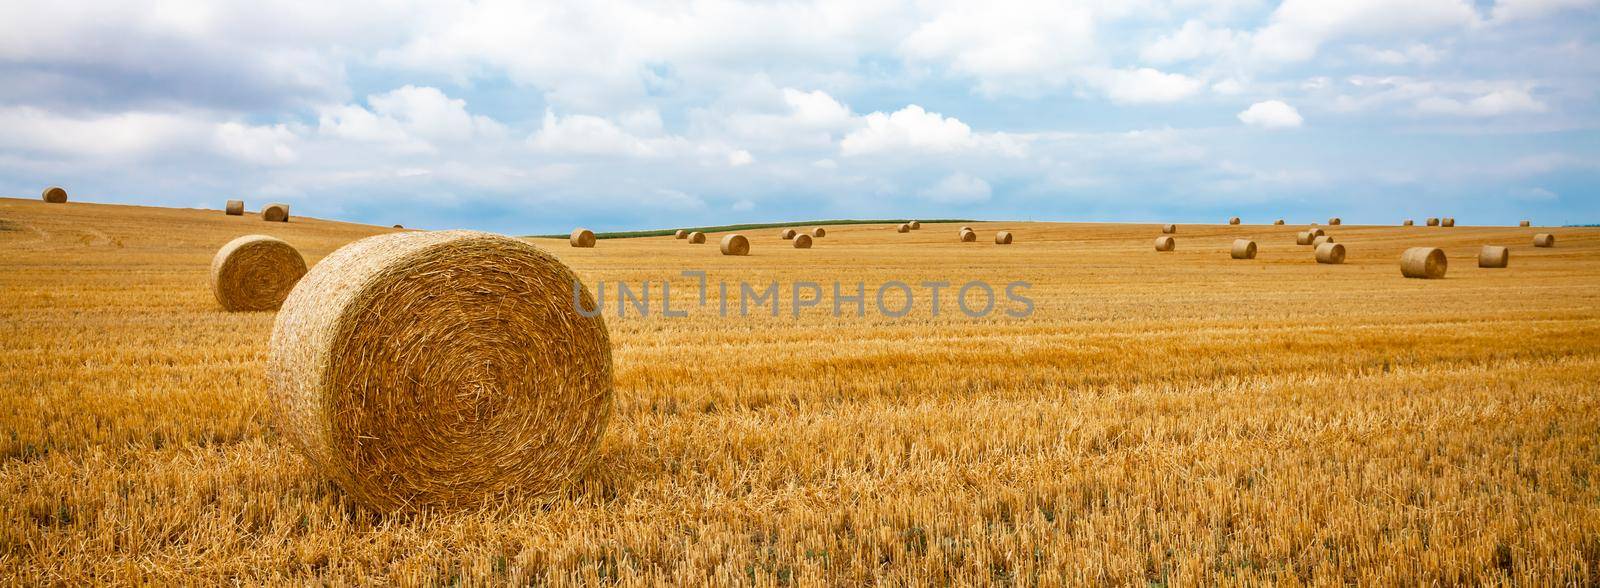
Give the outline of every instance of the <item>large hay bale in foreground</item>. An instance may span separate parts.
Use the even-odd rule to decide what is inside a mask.
[[[245,213],[244,206],[244,201],[240,200],[227,200],[225,204],[225,214],[232,216],[241,216]]]
[[[68,199],[68,194],[64,189],[58,186],[50,186],[43,190],[41,197],[44,202],[51,203],[65,203]]]
[[[295,286],[307,272],[307,265],[301,254],[291,245],[281,240],[266,235],[246,235],[230,241],[217,251],[211,264],[209,275],[214,296],[224,309],[230,311],[254,311],[278,309]]]
[[[741,234],[733,233],[724,236],[721,240],[719,248],[723,255],[741,256],[748,255],[750,248],[749,240]]]
[[[261,215],[265,221],[274,222],[288,222],[289,218],[289,205],[281,203],[271,203],[262,208]]]
[[[703,244],[706,240],[705,236],[703,232],[696,231],[688,234],[687,241],[692,244]]]
[[[674,239],[686,239],[688,236],[688,231],[681,229],[679,229],[674,232]]]
[[[793,240],[793,247],[799,249],[810,249],[813,243],[813,238],[809,235],[801,233],[795,236]]]
[[[1311,245],[1314,247],[1319,247],[1325,243],[1330,243],[1334,242],[1334,238],[1330,235],[1321,235],[1313,238]]]
[[[1232,259],[1255,259],[1258,250],[1257,245],[1253,240],[1245,239],[1238,239],[1234,241],[1231,250],[1231,255]]]
[[[785,240],[790,240],[794,239],[798,235],[797,231],[791,228],[785,228],[780,233],[780,237]]]
[[[909,225],[910,224],[902,223],[896,229],[898,233],[908,233],[911,229]]]
[[[1508,267],[1509,257],[1509,248],[1502,246],[1498,246],[1486,245],[1481,248],[1478,262],[1479,268],[1504,268]]]
[[[576,229],[570,234],[569,243],[572,247],[581,248],[591,248],[595,246],[596,242],[596,238],[594,234],[591,230],[581,227]]]
[[[1545,233],[1535,234],[1533,242],[1534,242],[1535,247],[1546,248],[1555,247],[1555,237],[1553,234]]]
[[[1155,239],[1155,250],[1159,252],[1169,252],[1175,250],[1175,239],[1170,236],[1162,236]]]
[[[1333,226],[1341,225],[1343,220],[1339,217],[1331,217],[1328,221],[1328,225]]]
[[[1520,227],[1530,227],[1531,225],[1531,221],[1527,220],[1522,220],[1519,224]]]
[[[1325,242],[1317,246],[1315,253],[1315,258],[1318,263],[1323,264],[1340,264],[1344,263],[1346,255],[1346,250],[1343,244],[1329,242]]]
[[[1455,219],[1452,217],[1446,217],[1441,220],[1441,227],[1455,227]]]
[[[1177,228],[1175,224],[1164,224],[1162,227],[1162,234],[1175,234]]]
[[[1230,225],[1237,225],[1241,224],[1241,219],[1238,217],[1232,217],[1228,220]]]
[[[921,222],[914,220],[910,220],[907,224],[911,230],[920,230],[921,226]]]
[[[1426,222],[1426,225],[1432,227],[1439,226],[1440,222],[1440,219],[1433,217],[1429,217]]]
[[[1442,249],[1430,247],[1413,247],[1404,251],[1401,258],[1401,268],[1403,276],[1409,278],[1434,279],[1443,278],[1448,268],[1448,262],[1445,254]]]
[[[1008,245],[1012,243],[1013,239],[1012,233],[1008,231],[1000,231],[996,233],[995,239],[995,243],[999,245]]]
[[[814,238],[822,238],[826,236],[827,232],[823,227],[816,227],[810,230],[810,236]]]
[[[960,231],[959,236],[961,242],[975,242],[977,237],[976,232],[970,229],[964,229]]]
[[[472,231],[390,233],[358,240],[325,257],[289,296],[274,325],[267,371],[276,427],[310,462],[359,503],[380,511],[460,510],[515,497],[538,500],[556,497],[588,466],[612,410],[612,358],[603,317],[584,317],[578,310],[597,308],[595,299],[567,266],[529,243],[517,239]]]

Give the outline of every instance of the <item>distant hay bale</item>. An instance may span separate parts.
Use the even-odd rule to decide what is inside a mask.
[[[791,228],[787,228],[780,232],[780,237],[785,240],[790,240],[794,239],[798,235],[797,231]]]
[[[723,255],[739,256],[748,255],[750,248],[749,240],[741,234],[733,233],[725,236],[721,239],[720,246],[720,250]]]
[[[1455,219],[1452,217],[1446,217],[1441,220],[1441,227],[1455,227]]]
[[[225,206],[225,214],[232,216],[242,216],[244,213],[244,202],[241,200],[227,200]]]
[[[1008,245],[1012,243],[1013,239],[1012,233],[1008,231],[998,231],[994,239],[996,244],[1001,245]]]
[[[1319,247],[1325,243],[1330,243],[1334,242],[1334,238],[1330,235],[1320,235],[1313,238],[1311,245],[1314,247]]]
[[[1233,244],[1231,250],[1231,255],[1232,259],[1254,259],[1257,254],[1257,245],[1253,240],[1245,239],[1236,239]]]
[[[1175,250],[1175,239],[1170,236],[1162,236],[1155,239],[1155,250],[1159,252],[1169,252]]]
[[[1162,234],[1175,234],[1177,227],[1175,224],[1164,224],[1162,227]]]
[[[394,224],[393,227],[395,229],[404,229],[403,225],[399,224]]]
[[[689,232],[683,229],[679,229],[674,232],[674,239],[687,239]]]
[[[1341,225],[1343,220],[1339,217],[1331,217],[1328,221],[1328,225],[1332,226]]]
[[[1509,257],[1509,248],[1502,246],[1498,246],[1486,245],[1481,248],[1478,262],[1479,268],[1504,268],[1508,267]]]
[[[814,238],[822,238],[826,236],[827,232],[823,227],[816,227],[810,230],[810,236]]]
[[[224,245],[215,255],[211,264],[209,277],[214,295],[224,309],[230,311],[277,310],[307,271],[307,266],[303,257],[294,247],[279,239],[262,235],[246,235],[235,239]]]
[[[1230,225],[1238,225],[1242,222],[1239,217],[1232,217],[1228,220]]]
[[[687,239],[690,244],[702,244],[706,242],[706,239],[704,233],[697,231],[689,233]]]
[[[920,230],[921,226],[921,222],[914,220],[910,220],[907,224],[911,230]]]
[[[419,231],[384,234],[356,241],[325,257],[290,294],[277,318],[271,338],[267,370],[273,425],[312,465],[359,504],[381,512],[454,511],[516,499],[547,500],[559,496],[588,467],[612,412],[613,373],[610,342],[602,316],[585,317],[578,309],[597,308],[594,297],[562,262],[523,240],[472,231]]]
[[[1535,234],[1533,242],[1534,242],[1535,247],[1546,248],[1550,248],[1555,246],[1555,237],[1553,234],[1545,233]]]
[[[288,222],[289,218],[289,205],[281,203],[271,203],[262,208],[261,215],[265,221],[274,222]]]
[[[1286,224],[1284,219],[1276,219],[1273,224],[1276,225],[1284,225]]]
[[[581,248],[591,248],[595,246],[596,242],[596,238],[594,234],[591,230],[580,227],[571,232],[569,239],[569,243],[572,247]]]
[[[1439,226],[1440,222],[1440,219],[1433,217],[1429,217],[1426,222],[1426,225],[1432,227]]]
[[[1531,221],[1527,220],[1522,220],[1519,224],[1520,227],[1530,227],[1531,225]]]
[[[1443,278],[1448,268],[1448,262],[1445,254],[1440,248],[1426,247],[1412,247],[1403,252],[1401,259],[1402,276],[1409,278],[1434,279]]]
[[[1311,245],[1313,241],[1314,237],[1310,231],[1302,231],[1296,234],[1296,245]]]
[[[974,230],[969,226],[963,226],[958,230],[963,231],[969,231]]]
[[[67,193],[62,187],[55,186],[45,188],[41,196],[44,202],[51,203],[66,203],[68,199]]]
[[[1316,262],[1323,264],[1340,264],[1344,263],[1346,255],[1346,250],[1343,244],[1329,242],[1325,242],[1317,246],[1315,253]]]
[[[1414,226],[1414,221],[1410,219],[1407,219],[1403,221],[1402,226]]]
[[[1307,229],[1313,238],[1325,235],[1325,232],[1320,228]]]
[[[975,242],[977,238],[976,232],[970,229],[963,229],[959,234],[961,242]]]
[[[910,224],[902,223],[896,229],[898,233],[908,233],[911,229],[909,225]]]
[[[813,243],[813,238],[809,235],[801,233],[795,236],[793,243],[794,248],[801,249],[810,249]]]

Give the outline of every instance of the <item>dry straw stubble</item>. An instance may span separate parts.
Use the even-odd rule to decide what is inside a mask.
[[[1257,255],[1258,249],[1257,245],[1253,240],[1245,239],[1238,239],[1233,242],[1231,249],[1231,259],[1255,259]]]
[[[572,247],[581,248],[593,248],[596,244],[596,238],[594,234],[591,230],[581,227],[574,230],[569,237],[569,243]]]
[[[1403,276],[1409,278],[1436,279],[1443,278],[1448,268],[1448,260],[1442,249],[1431,247],[1412,247],[1403,252],[1400,265]]]
[[[1330,242],[1326,242],[1317,246],[1315,253],[1315,258],[1318,263],[1323,264],[1340,264],[1344,263],[1346,256],[1346,250],[1343,244]]]
[[[261,215],[264,220],[271,222],[288,222],[289,218],[289,205],[281,203],[271,203],[262,208]]]
[[[1502,246],[1485,245],[1481,248],[1478,260],[1478,264],[1480,268],[1504,268],[1508,267],[1509,257],[1509,248]]]
[[[724,255],[739,256],[748,255],[750,248],[750,244],[748,238],[740,234],[733,233],[724,236],[721,240],[719,246],[720,252]]]
[[[230,241],[217,251],[212,260],[209,275],[213,294],[221,306],[227,311],[254,311],[278,309],[295,286],[307,272],[307,265],[302,255],[292,245],[273,237],[261,235],[246,235]]]
[[[547,500],[569,485],[591,460],[612,409],[612,364],[609,338],[602,316],[584,317],[576,307],[595,308],[595,299],[562,262],[522,240],[471,231],[390,233],[355,241],[323,259],[291,294],[277,318],[271,340],[267,374],[277,428],[321,471],[358,502],[378,511],[454,510],[478,506],[510,495]]]
[[[42,200],[48,203],[63,203],[67,202],[68,198],[67,192],[63,188],[56,186],[52,186],[44,189],[41,195]]]
[[[240,200],[227,200],[225,204],[225,214],[232,216],[242,216],[245,211],[244,206],[244,201]]]
[[[1175,250],[1175,239],[1170,236],[1162,236],[1155,239],[1154,245],[1157,252],[1169,252]]]

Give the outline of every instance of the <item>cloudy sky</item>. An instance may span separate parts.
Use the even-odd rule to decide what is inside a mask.
[[[224,198],[290,202],[297,214],[430,228],[465,227],[520,233],[827,218],[954,217],[986,219],[1213,221],[1235,213],[1250,221],[1322,219],[1336,213],[1355,223],[1450,215],[1469,225],[1527,218],[1550,224],[1600,221],[1600,0],[1286,0],[897,1],[853,0],[732,2],[723,0],[550,2],[204,1],[79,2],[0,2],[0,194],[35,198],[44,185],[59,183],[83,200],[216,208]]]

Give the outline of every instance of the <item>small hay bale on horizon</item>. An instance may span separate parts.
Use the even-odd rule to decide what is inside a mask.
[[[1280,218],[1281,219],[1277,219],[1272,223],[1275,225],[1284,225],[1286,224],[1285,220]]]
[[[1556,239],[1554,235],[1549,233],[1539,233],[1534,236],[1533,242],[1535,247],[1544,248],[1550,248],[1555,246]]]
[[[43,190],[41,197],[44,202],[51,203],[64,203],[68,201],[68,195],[64,188],[57,186],[50,186]]]
[[[1168,223],[1162,226],[1162,234],[1175,234],[1177,229],[1177,225]]]
[[[792,228],[785,228],[780,233],[780,237],[785,240],[791,240],[795,238],[798,234],[796,230]]]
[[[1441,220],[1441,227],[1455,227],[1455,219],[1452,217],[1446,217]]]
[[[1509,259],[1509,248],[1502,246],[1485,245],[1481,248],[1478,263],[1479,268],[1504,268],[1508,267]]]
[[[748,255],[750,248],[750,244],[748,238],[738,233],[733,233],[724,236],[720,242],[719,249],[723,255],[738,256]]]
[[[1519,224],[1520,227],[1530,227],[1531,225],[1531,221],[1527,220],[1522,220]]]
[[[1315,253],[1315,259],[1320,264],[1343,264],[1346,257],[1346,250],[1343,244],[1330,242],[1326,242],[1317,246]]]
[[[793,247],[799,249],[810,249],[813,243],[813,238],[807,234],[802,233],[795,236],[793,240]]]
[[[307,272],[307,265],[302,255],[290,244],[274,237],[263,235],[246,235],[234,239],[220,248],[214,256],[210,267],[209,276],[213,294],[221,306],[228,311],[257,311],[278,309],[295,286]]]
[[[1342,224],[1342,219],[1339,217],[1331,217],[1328,221],[1328,225],[1333,226],[1337,226]]]
[[[272,425],[309,463],[311,470],[329,479],[356,504],[379,513],[452,512],[517,501],[535,504],[559,498],[588,469],[612,412],[613,373],[610,342],[602,316],[584,317],[580,309],[598,308],[595,298],[566,264],[521,239],[471,231],[386,233],[352,242],[322,259],[291,293],[277,317],[269,344],[267,397]]]
[[[1426,225],[1432,227],[1440,226],[1440,219],[1435,217],[1429,217],[1426,221]]]
[[[683,229],[679,229],[674,232],[674,239],[687,239],[689,232]]]
[[[1175,250],[1175,239],[1170,236],[1162,236],[1156,238],[1154,244],[1156,252],[1169,252]]]
[[[1439,279],[1444,277],[1448,268],[1448,260],[1442,249],[1431,247],[1413,247],[1404,251],[1401,258],[1401,269],[1403,277],[1423,279]]]
[[[225,204],[225,214],[231,216],[242,216],[245,211],[244,209],[245,205],[243,200],[227,200]]]
[[[1257,255],[1258,249],[1257,245],[1253,240],[1245,239],[1236,239],[1231,248],[1231,259],[1255,259]]]
[[[970,229],[962,229],[959,234],[959,240],[962,242],[975,242],[977,238],[976,232]]]
[[[569,242],[570,246],[578,248],[591,248],[596,246],[596,239],[595,235],[591,230],[581,227],[572,231],[569,237]]]
[[[826,236],[827,232],[824,227],[815,227],[810,230],[810,236],[815,239],[818,238],[822,238]]]
[[[704,232],[695,231],[688,234],[687,241],[692,244],[704,244],[706,240]]]
[[[1414,221],[1411,219],[1405,219],[1402,224],[1402,226],[1411,227],[1409,226],[1414,226]]]
[[[405,227],[401,224],[396,224],[392,226],[395,229],[404,229]]]
[[[262,219],[269,222],[289,222],[289,205],[282,203],[269,203],[262,209],[261,214]]]
[[[1007,231],[998,231],[995,236],[995,244],[1000,245],[1010,245],[1013,241],[1013,236],[1011,232]]]
[[[1237,225],[1241,224],[1241,219],[1237,216],[1229,218],[1228,224],[1233,225]]]

